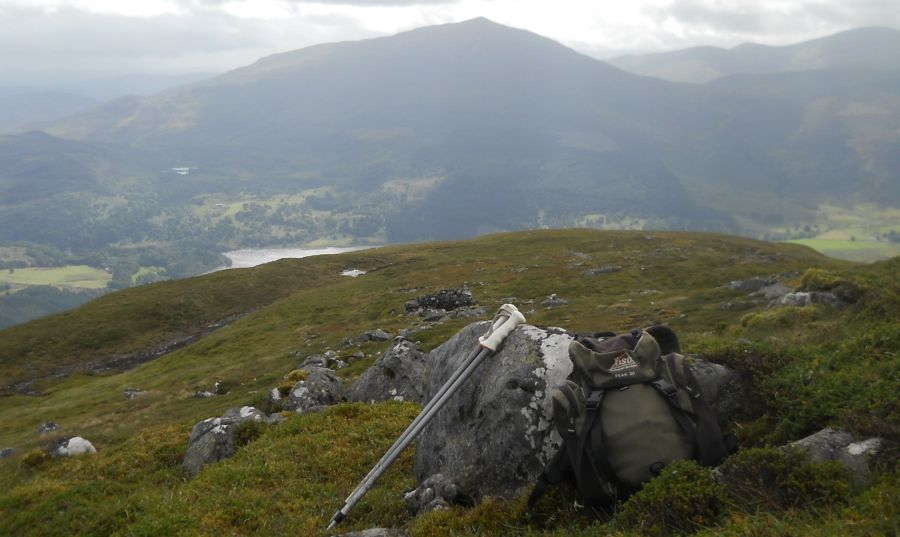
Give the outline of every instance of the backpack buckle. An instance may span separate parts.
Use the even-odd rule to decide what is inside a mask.
[[[604,391],[600,390],[593,390],[590,394],[585,404],[586,410],[593,411],[598,409],[602,400]]]
[[[657,379],[651,383],[662,393],[667,397],[674,397],[677,393],[677,389],[675,386],[663,379]]]

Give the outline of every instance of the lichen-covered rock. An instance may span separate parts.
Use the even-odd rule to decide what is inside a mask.
[[[813,461],[825,461],[832,460],[840,462],[849,470],[854,483],[858,485],[864,485],[868,482],[869,474],[869,464],[872,457],[877,454],[881,446],[881,438],[870,438],[860,442],[855,442],[852,436],[847,432],[829,428],[825,428],[814,434],[792,443],[791,445],[808,451]]]
[[[845,303],[837,297],[834,293],[826,291],[811,291],[807,292],[794,292],[786,294],[773,301],[769,306],[782,305],[796,307],[801,307],[816,304],[822,304],[835,307],[845,305]]]
[[[567,300],[563,298],[559,297],[554,293],[545,298],[541,303],[542,306],[549,307],[557,307],[569,304]]]
[[[357,341],[361,343],[371,341],[390,341],[394,336],[390,333],[381,329],[374,329],[376,330],[367,331],[363,333],[358,336]]]
[[[436,474],[442,474],[447,481],[455,485],[461,498],[475,499],[488,495],[510,497],[539,476],[545,465],[561,444],[561,439],[551,425],[552,403],[546,390],[562,383],[573,368],[567,354],[572,337],[562,331],[550,331],[526,325],[518,328],[510,335],[499,352],[486,358],[419,436],[415,458],[415,473],[420,484]],[[465,359],[478,348],[478,339],[490,326],[489,322],[472,323],[428,355],[426,362],[427,399],[431,398]]]
[[[14,449],[12,448],[7,447],[7,448],[0,449],[0,458],[6,458],[11,457],[14,453]]]
[[[776,278],[768,277],[761,277],[757,276],[741,280],[731,281],[728,286],[733,290],[750,293],[752,292],[756,292],[763,288],[774,284],[777,280]]]
[[[64,439],[57,443],[55,447],[51,452],[51,456],[58,457],[73,456],[87,454],[93,454],[98,452],[91,442],[81,437],[76,436],[70,438]]]
[[[397,342],[380,356],[376,361],[352,386],[347,394],[348,400],[356,402],[372,402],[392,399],[397,400],[421,401],[424,393],[423,377],[425,368],[425,354],[416,348],[415,344],[407,340],[398,338]]]
[[[124,391],[124,396],[126,400],[130,400],[140,396],[146,394],[146,392],[139,388],[126,388]]]
[[[343,391],[342,382],[336,376],[332,369],[309,365],[302,368],[310,373],[306,378],[297,382],[293,387],[282,404],[285,410],[293,410],[299,413],[316,409],[321,407],[333,405],[343,400]]]
[[[37,432],[39,434],[44,434],[55,431],[59,430],[60,426],[56,422],[50,421],[42,424],[38,427]]]
[[[280,416],[269,416],[254,407],[246,406],[238,408],[232,408],[225,412],[222,417],[206,419],[198,423],[193,427],[188,440],[188,447],[181,466],[193,477],[207,464],[231,457],[235,453],[234,434],[235,426],[246,421],[251,421],[271,423],[280,420]]]

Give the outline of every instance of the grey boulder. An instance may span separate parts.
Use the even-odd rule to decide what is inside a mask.
[[[425,368],[425,354],[415,347],[414,343],[404,339],[398,338],[394,345],[382,354],[376,361],[351,387],[347,394],[348,400],[356,402],[374,402],[392,399],[399,400],[421,401],[424,393],[423,377]]]
[[[73,456],[96,453],[97,451],[91,442],[81,437],[77,436],[65,439],[58,442],[51,450],[50,454],[54,457],[60,457]]]
[[[235,427],[239,424],[248,421],[271,423],[279,420],[280,416],[269,416],[254,407],[244,406],[244,407],[229,409],[220,417],[206,419],[196,424],[192,429],[188,442],[188,447],[181,466],[193,477],[207,464],[219,461],[233,456],[235,451],[234,438]]]
[[[545,465],[561,444],[561,439],[551,425],[552,401],[547,395],[547,390],[563,382],[572,369],[567,350],[572,337],[562,331],[550,331],[524,324],[511,333],[498,352],[487,358],[439,412],[418,438],[414,464],[417,481],[427,488],[428,478],[442,473],[442,480],[455,486],[456,497],[444,500],[473,501],[487,495],[511,497],[539,476]],[[478,350],[478,336],[485,334],[490,322],[472,323],[429,354],[426,361],[427,402],[470,354]]]
[[[288,394],[283,404],[284,410],[293,410],[299,413],[318,409],[322,407],[333,405],[343,400],[343,384],[332,369],[310,365],[301,368],[309,373],[306,378],[297,382]]]
[[[814,434],[792,443],[791,446],[806,450],[813,461],[827,461],[832,460],[840,462],[849,470],[853,482],[858,485],[864,485],[868,483],[869,475],[869,465],[873,456],[877,454],[882,442],[880,438],[871,438],[858,442],[854,441],[853,436],[846,432],[829,428],[825,428]]]

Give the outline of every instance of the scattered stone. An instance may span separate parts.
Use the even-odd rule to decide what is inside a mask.
[[[440,509],[449,509],[450,505],[458,501],[459,491],[455,484],[449,481],[441,474],[435,474],[424,481],[419,487],[405,494],[404,499],[411,512],[417,515]]]
[[[353,277],[353,278],[366,274],[366,271],[358,269],[349,269],[342,271],[340,274],[343,276]]]
[[[211,391],[205,390],[198,390],[193,393],[192,397],[195,398],[211,398],[216,396],[217,394]]]
[[[770,306],[781,305],[796,307],[802,307],[814,304],[821,304],[834,307],[839,307],[847,304],[838,298],[834,293],[830,292],[810,291],[812,292],[796,292],[788,293],[771,303]]]
[[[13,448],[11,448],[7,447],[7,448],[0,449],[0,459],[5,458],[11,457],[14,453],[14,452]]]
[[[405,308],[407,312],[415,312],[418,310],[441,310],[450,311],[461,307],[474,305],[475,302],[471,293],[466,287],[458,289],[447,289],[441,290],[436,293],[416,298],[405,303]]]
[[[336,377],[334,370],[324,367],[313,365],[304,365],[302,369],[309,372],[309,376],[305,379],[298,381],[288,394],[283,406],[284,410],[293,410],[299,413],[310,411],[326,406],[333,405],[343,400],[343,390],[341,381]]]
[[[389,528],[371,528],[363,531],[346,533],[335,536],[336,537],[408,537],[408,533],[401,529]]]
[[[98,452],[91,442],[81,437],[76,436],[64,439],[55,444],[55,448],[51,449],[51,456],[56,457],[73,456],[85,454],[92,454]]]
[[[281,415],[268,416],[254,407],[244,406],[244,407],[228,409],[222,417],[216,418],[209,418],[198,423],[192,428],[188,442],[188,447],[181,466],[193,477],[207,464],[231,457],[235,453],[234,438],[234,430],[236,425],[246,421],[251,421],[269,423],[280,421]]]
[[[425,322],[442,322],[447,315],[447,311],[442,309],[422,309],[419,314]]]
[[[471,318],[482,317],[487,315],[486,309],[481,306],[466,306],[468,307],[463,307],[453,310],[448,314],[449,318],[455,319],[464,318]]]
[[[568,304],[568,300],[558,297],[555,293],[550,295],[546,299],[541,302],[541,305],[547,307],[555,307],[562,306]]]
[[[392,339],[393,335],[381,329],[375,329],[377,330],[367,331],[363,333],[358,336],[356,342],[363,343],[371,341],[388,341]]]
[[[763,287],[754,293],[755,295],[759,295],[770,301],[779,299],[792,291],[792,289],[786,285],[779,282],[777,282],[771,285]]]
[[[865,486],[869,481],[869,465],[873,456],[877,454],[881,446],[882,442],[880,438],[870,438],[860,442],[854,442],[853,436],[846,432],[829,428],[825,428],[814,434],[792,443],[791,446],[797,447],[807,450],[812,460],[817,461],[826,461],[833,460],[842,463],[850,472],[852,482],[859,486]]]
[[[771,277],[764,277],[756,276],[748,279],[732,281],[729,283],[729,287],[733,290],[749,293],[756,292],[765,287],[770,286],[776,283],[778,279]]]
[[[55,431],[59,430],[60,427],[56,422],[51,421],[44,423],[38,427],[37,432],[39,434],[44,434]]]
[[[407,340],[398,338],[394,345],[382,354],[376,361],[353,385],[348,392],[347,397],[350,401],[374,402],[392,399],[397,400],[421,401],[424,391],[423,379],[425,364],[425,354],[416,348],[415,344]]]
[[[583,275],[588,277],[593,276],[618,272],[622,270],[622,266],[618,265],[614,265],[606,265],[599,267],[586,270]]]
[[[146,394],[146,392],[139,388],[126,388],[124,391],[124,396],[126,400],[130,400],[142,395]]]

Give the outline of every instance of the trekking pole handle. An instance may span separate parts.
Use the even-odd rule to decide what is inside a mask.
[[[504,304],[498,311],[490,329],[485,335],[479,338],[480,345],[494,353],[510,333],[518,326],[527,322],[524,316],[513,304]]]

